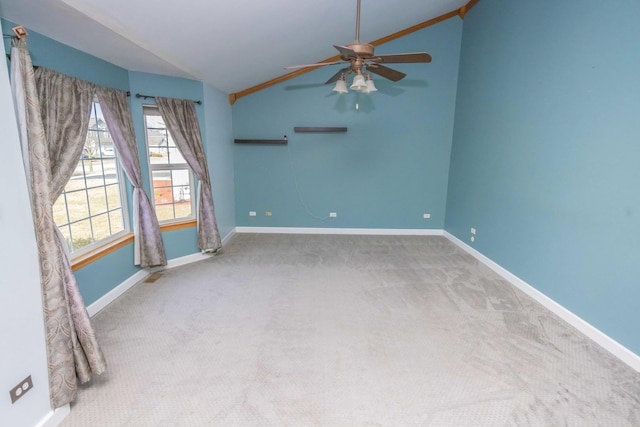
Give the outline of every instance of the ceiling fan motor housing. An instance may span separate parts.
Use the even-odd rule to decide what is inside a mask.
[[[357,56],[363,59],[367,59],[372,57],[374,53],[374,46],[370,44],[360,43],[354,43],[346,46],[355,52]],[[342,55],[340,58],[347,61],[354,58],[348,56]]]

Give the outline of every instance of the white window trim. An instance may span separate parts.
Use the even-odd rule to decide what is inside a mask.
[[[143,111],[144,128],[146,160],[149,171],[149,178],[151,194],[151,200],[155,210],[156,208],[153,180],[153,171],[164,170],[187,170],[189,173],[189,181],[191,197],[190,196],[191,210],[191,215],[187,217],[183,217],[163,220],[158,219],[160,225],[172,224],[196,219],[197,178],[190,167],[187,162],[180,164],[152,164],[150,161],[151,155],[149,145],[147,127],[146,116],[151,114],[147,114],[147,110],[158,114],[152,114],[162,116],[157,106],[152,104],[143,104]]]
[[[125,183],[126,175],[122,167],[117,149],[114,149],[115,168],[118,179],[118,187],[120,195],[120,204],[122,212],[123,224],[123,230],[102,239],[95,241],[90,244],[76,250],[72,250],[66,245],[64,245],[70,259],[82,256],[114,241],[119,239],[123,236],[131,233],[129,209],[128,206],[128,196]],[[56,232],[61,233],[57,224],[56,223]],[[100,103],[95,98],[92,103]],[[96,215],[87,217],[89,220]],[[83,161],[79,158],[78,162]],[[93,113],[93,104],[92,106],[92,115]],[[69,225],[70,223],[65,224]]]

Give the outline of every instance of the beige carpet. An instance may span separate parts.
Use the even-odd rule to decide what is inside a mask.
[[[93,319],[109,365],[108,372],[82,389],[63,426],[583,426],[640,426],[640,375],[616,359],[442,237],[275,235],[239,234],[225,248],[224,254],[206,261],[167,271],[154,283],[140,283]]]

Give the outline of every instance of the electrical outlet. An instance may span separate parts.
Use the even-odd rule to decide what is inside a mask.
[[[257,211],[250,211],[249,214],[250,217],[255,217],[257,215],[256,212]]]
[[[270,217],[272,216],[272,212],[268,211],[266,211],[265,214],[265,216]]]
[[[335,212],[330,212],[329,217],[331,218],[335,218],[337,217],[337,213]]]
[[[12,403],[14,403],[34,386],[30,375],[23,380],[16,386],[10,390],[10,395]]]
[[[470,231],[471,233],[471,234],[475,235],[476,233],[476,229],[472,227]]]
[[[430,219],[431,216],[430,213],[425,213],[424,215],[423,213],[423,218],[426,219]]]

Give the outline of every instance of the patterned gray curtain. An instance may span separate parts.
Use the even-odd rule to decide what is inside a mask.
[[[169,131],[182,155],[185,159],[200,181],[198,197],[198,213],[197,219],[199,248],[205,252],[217,252],[222,246],[215,215],[211,183],[195,108],[193,101],[160,97],[156,97],[156,103]]]
[[[53,202],[61,194],[74,171],[81,156],[88,130],[90,112],[95,86],[91,83],[41,67],[35,70],[37,94],[39,101],[46,142],[48,147],[52,182],[51,187]]]
[[[168,265],[159,224],[153,207],[148,197],[142,188],[142,178],[138,151],[130,108],[126,93],[118,90],[97,86],[96,90],[104,117],[118,152],[119,159],[134,189],[133,195],[135,248],[135,264],[145,268],[150,267]]]
[[[78,381],[85,382],[90,380],[92,373],[100,374],[107,368],[83,301],[72,273],[70,264],[53,219],[52,206],[71,174],[80,156],[87,130],[92,88],[68,77],[63,78],[45,69],[37,70],[44,98],[40,99],[26,40],[14,40],[11,55],[11,80],[23,149],[30,189],[35,231],[39,255],[49,377],[50,400],[53,408],[61,407],[75,399]],[[74,92],[77,96],[71,96],[68,92]]]

